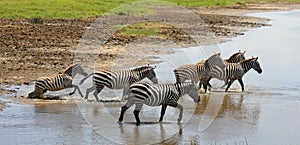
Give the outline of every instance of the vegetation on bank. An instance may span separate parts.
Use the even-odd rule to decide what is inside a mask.
[[[192,6],[223,6],[244,5],[248,2],[300,2],[300,0],[167,0],[163,1],[155,0],[148,0],[144,1],[138,0],[0,0],[0,17],[3,18],[84,18],[102,15],[108,12],[112,12],[119,15],[138,14],[148,14],[153,12],[151,10],[146,8],[146,6],[157,5],[169,5]],[[129,4],[124,7],[118,7],[127,4]]]

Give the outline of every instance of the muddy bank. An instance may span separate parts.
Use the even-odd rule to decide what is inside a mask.
[[[44,19],[44,24],[33,24],[26,20],[0,19],[0,50],[0,66],[1,72],[0,83],[5,84],[18,84],[27,83],[39,77],[53,75],[63,71],[67,67],[73,63],[74,53],[78,44],[87,30],[97,18],[91,18],[87,19]],[[199,39],[200,45],[205,44],[209,44],[224,41],[235,36],[242,35],[246,30],[267,25],[265,19],[253,17],[239,16],[247,12],[274,10],[281,10],[289,8],[294,8],[298,6],[294,4],[271,4],[267,3],[259,4],[252,3],[244,6],[223,8],[188,8],[202,20],[189,19],[189,15],[184,15],[179,11],[175,11],[168,8],[156,8],[157,14],[152,16],[157,20],[163,20],[167,18],[176,18],[180,23],[184,17],[184,25],[175,27],[169,27],[160,32],[167,37],[158,37],[142,38],[135,36],[127,36],[121,35],[117,32],[110,36],[104,48],[97,59],[98,64],[97,68],[102,69],[109,68],[121,50],[124,58],[131,55],[126,55],[133,52],[144,55],[149,53],[152,55],[172,52],[165,47],[159,45],[166,42],[163,40],[169,40],[181,46],[189,46],[196,45],[195,41],[189,35]],[[128,22],[140,19],[140,16],[130,16],[126,18],[119,16],[100,17],[106,22],[112,22],[112,24],[105,24],[105,26],[112,26],[117,24],[122,25],[124,20]],[[134,43],[134,45],[139,44],[139,41],[147,45],[148,49],[134,49],[130,51],[122,51],[128,44]],[[109,28],[103,28],[100,32],[107,33]],[[210,31],[201,31],[207,27]],[[157,45],[154,47],[150,47],[149,44]],[[148,60],[142,63],[149,63]],[[186,32],[192,32],[188,35]],[[144,47],[145,45],[139,46]]]

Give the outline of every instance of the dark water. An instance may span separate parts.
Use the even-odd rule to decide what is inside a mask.
[[[187,144],[230,145],[265,145],[300,144],[300,90],[299,67],[300,61],[298,60],[300,44],[300,10],[285,12],[256,13],[248,15],[270,18],[270,26],[251,30],[244,35],[222,44],[178,50],[175,54],[161,55],[159,59],[164,61],[157,65],[157,74],[161,82],[174,82],[174,77],[171,70],[178,65],[185,63],[192,63],[205,58],[214,52],[221,52],[223,57],[226,58],[239,49],[246,50],[246,57],[258,56],[264,72],[260,76],[253,70],[247,73],[244,78],[246,89],[245,93],[240,93],[240,87],[238,83],[234,83],[229,93],[223,93],[223,89],[216,89],[210,94],[201,95],[201,103],[194,104],[188,96],[184,96],[179,102],[184,106],[184,116],[181,124],[177,124],[178,110],[170,107],[167,110],[163,123],[158,123],[160,108],[143,106],[143,110],[140,115],[142,123],[139,127],[134,126],[135,120],[131,108],[126,112],[123,124],[117,122],[121,107],[126,102],[106,103],[97,103],[93,101],[84,101],[77,94],[72,97],[62,96],[68,100],[61,101],[49,100],[51,101],[32,100],[12,97],[16,94],[1,94],[1,102],[7,102],[6,107],[0,114],[0,144],[153,144],[157,143],[164,144]],[[17,96],[28,94],[28,90],[33,90],[32,86],[9,86],[8,88],[18,88]],[[101,96],[107,96],[111,99],[118,99],[122,92],[105,90]],[[51,95],[68,94],[69,90],[65,90],[60,92],[50,93]],[[213,85],[223,85],[221,81],[213,80]]]

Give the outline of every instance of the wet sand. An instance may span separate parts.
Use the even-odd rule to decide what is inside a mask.
[[[176,50],[174,54],[158,55],[157,59],[166,60],[162,63],[157,64],[157,73],[161,82],[174,82],[170,69],[175,66],[187,62],[192,62],[204,58],[215,50],[219,50],[225,58],[239,49],[246,50],[246,57],[258,56],[264,71],[262,75],[258,75],[255,71],[250,71],[244,78],[246,89],[245,93],[240,93],[240,87],[238,83],[234,84],[229,93],[223,93],[221,89],[215,89],[209,94],[201,94],[201,102],[196,104],[186,95],[179,101],[184,107],[184,114],[182,124],[177,124],[178,110],[168,107],[163,123],[158,123],[160,107],[150,107],[144,106],[140,115],[142,123],[139,127],[134,126],[135,121],[132,108],[126,112],[123,124],[117,122],[121,106],[126,102],[104,103],[96,103],[90,94],[90,101],[84,101],[77,94],[71,97],[63,95],[66,100],[32,100],[13,96],[21,96],[28,93],[32,86],[2,86],[8,89],[16,89],[16,93],[0,95],[1,101],[7,106],[0,113],[0,144],[144,144],[190,144],[225,145],[229,144],[260,145],[270,144],[274,145],[289,144],[299,144],[300,132],[300,118],[299,114],[300,106],[300,81],[297,76],[299,71],[295,65],[299,64],[298,56],[299,40],[298,36],[300,12],[296,11],[255,14],[251,15],[269,18],[272,26],[255,29],[231,41],[217,45],[205,46],[201,48],[196,47],[183,50]],[[101,96],[105,99],[118,99],[119,92],[105,90]],[[175,61],[177,55],[186,55],[187,60]],[[52,95],[67,94],[70,89],[48,94]],[[213,85],[220,86],[223,82],[213,80]]]

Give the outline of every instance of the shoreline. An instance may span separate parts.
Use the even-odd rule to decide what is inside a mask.
[[[9,19],[1,19],[0,23],[7,24],[0,28],[3,36],[9,35],[12,40],[4,45],[0,46],[1,53],[0,58],[1,69],[3,70],[1,73],[0,84],[4,85],[21,84],[25,84],[40,77],[56,75],[73,63],[75,52],[82,37],[85,33],[85,29],[91,24],[92,19],[56,20],[45,20],[51,23],[58,24],[67,23],[67,25],[58,26],[57,28],[45,25],[34,25],[30,24],[22,25],[19,22],[24,20],[7,22]],[[267,3],[261,4],[251,3],[244,7],[225,7],[220,8],[194,7],[189,9],[200,17],[211,31],[209,35],[215,36],[212,40],[206,40],[206,38],[200,38],[202,45],[212,44],[229,41],[233,38],[237,37],[254,28],[268,26],[267,19],[245,16],[243,16],[247,13],[273,11],[279,11],[290,10],[300,8],[300,4],[294,5],[290,3],[279,4]],[[109,42],[100,53],[96,61],[101,63],[96,65],[96,69],[108,69],[112,67],[119,56],[124,63],[124,58],[131,58],[137,56],[132,54],[137,53],[142,56],[149,54],[154,57],[157,54],[167,54],[173,52],[165,46],[158,46],[162,43],[169,42],[168,37],[166,41],[156,37],[144,38],[136,38],[132,37],[126,38],[115,35],[108,39]],[[192,39],[188,39],[178,28],[172,29],[166,33],[173,32],[169,35],[175,35],[169,39],[174,39],[172,43],[177,43],[181,46],[194,46]],[[146,48],[142,50],[132,49],[126,45],[131,43]],[[140,65],[155,62],[149,61],[142,61],[134,65]],[[175,15],[166,14],[161,16],[162,19],[167,16],[177,16]],[[121,64],[122,67],[132,66],[132,64]],[[193,25],[188,25],[192,28],[185,30],[192,31]],[[55,34],[58,30],[62,34]],[[149,44],[155,46],[155,48],[149,46]],[[123,51],[125,46],[127,52]],[[14,36],[11,34],[18,33]],[[131,60],[125,59],[126,62]],[[111,19],[119,19],[117,17]],[[191,24],[194,22],[188,22]],[[173,44],[167,45],[172,46]]]

